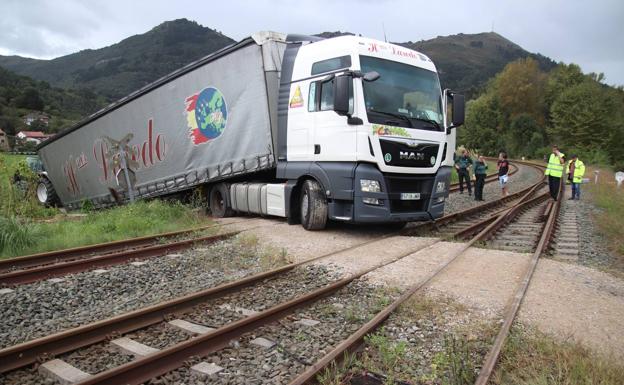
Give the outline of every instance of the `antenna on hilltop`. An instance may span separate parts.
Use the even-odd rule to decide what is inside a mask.
[[[491,32],[494,32],[494,20],[492,20]]]
[[[384,37],[384,41],[387,43],[388,42],[386,34],[385,27],[384,23],[382,21],[382,28]]]

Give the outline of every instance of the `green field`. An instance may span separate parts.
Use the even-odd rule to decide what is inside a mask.
[[[39,205],[34,196],[34,187],[36,176],[30,175],[30,187],[24,192],[12,185],[11,179],[18,166],[24,175],[28,172],[20,164],[26,157],[0,153],[0,258],[4,258],[61,249],[185,229],[210,224],[210,220],[198,210],[189,205],[158,200],[142,201],[129,205],[102,210],[77,213],[64,214],[57,208],[45,208]]]

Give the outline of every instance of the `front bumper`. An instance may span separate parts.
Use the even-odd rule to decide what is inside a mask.
[[[448,195],[448,188],[450,181],[451,167],[440,167],[437,174],[429,175],[383,174],[373,164],[361,163],[356,167],[354,182],[353,221],[363,223],[420,221],[429,220],[441,217],[444,213],[444,203]],[[360,191],[360,179],[379,180],[382,191],[377,193]],[[420,200],[401,200],[401,193],[420,193]],[[380,201],[381,205],[373,205],[364,203],[363,198],[374,198]],[[435,191],[438,182],[444,182],[446,187],[440,192]],[[438,198],[445,198],[439,202]]]

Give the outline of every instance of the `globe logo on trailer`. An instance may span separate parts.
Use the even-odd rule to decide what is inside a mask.
[[[227,107],[225,99],[222,93],[216,87],[207,87],[197,93],[186,98],[186,107],[187,123],[190,131],[189,135],[195,145],[207,142],[220,136],[226,128],[227,118]]]

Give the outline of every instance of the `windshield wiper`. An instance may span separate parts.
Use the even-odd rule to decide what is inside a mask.
[[[440,125],[437,121],[430,119],[424,118],[412,117],[409,119],[414,119],[420,121],[429,123],[433,125],[436,129],[440,130]]]
[[[413,124],[411,120],[408,116],[401,114],[384,111],[380,111],[372,109],[368,109],[367,111],[370,112],[377,113],[377,114],[389,116],[401,119],[407,122],[408,123],[410,128],[414,128]]]

